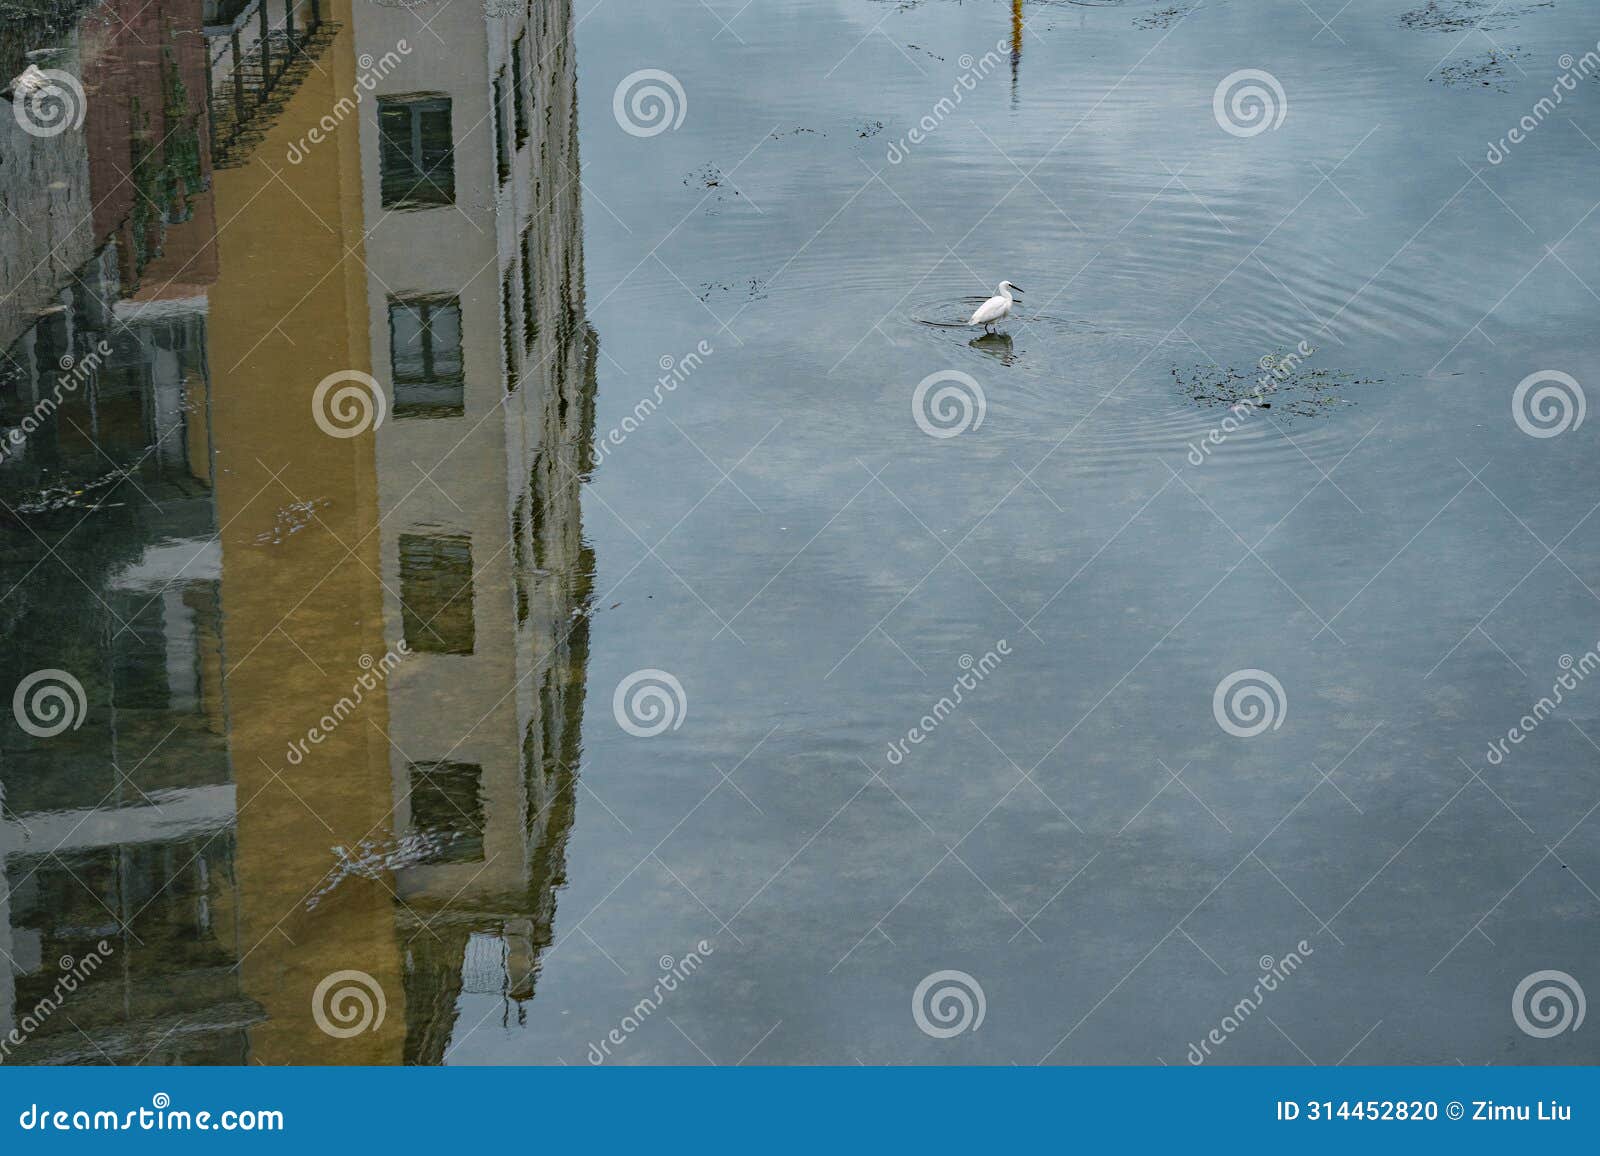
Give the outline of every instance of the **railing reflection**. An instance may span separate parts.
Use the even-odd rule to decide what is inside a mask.
[[[240,162],[250,146],[262,136],[263,122],[274,106],[279,89],[310,66],[330,30],[323,19],[322,0],[253,0],[227,22],[205,26],[208,49],[207,96],[211,112],[211,143],[214,162],[219,168]]]

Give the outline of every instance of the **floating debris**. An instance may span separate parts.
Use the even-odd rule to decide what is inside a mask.
[[[857,129],[857,137],[864,139],[871,138],[881,132],[884,126],[882,120],[864,121]]]
[[[732,284],[720,282],[703,282],[701,286],[700,301],[706,301],[716,294],[726,295],[738,292],[739,288]],[[766,297],[764,282],[757,278],[750,278],[744,287],[747,300],[760,300]]]
[[[709,194],[703,199],[706,205],[706,215],[713,215],[720,211],[719,206],[730,198],[736,198],[742,195],[715,164],[708,163],[684,175],[683,184],[692,187],[704,188]]]
[[[801,126],[783,132],[775,131],[769,134],[771,139],[781,139],[785,137],[805,134],[816,135],[825,137],[827,134],[812,128]]]
[[[254,542],[258,545],[279,545],[311,524],[317,516],[317,511],[331,506],[331,499],[320,498],[304,501],[297,501],[279,508],[274,514],[273,527],[256,535]]]
[[[1339,369],[1306,366],[1302,361],[1316,350],[1303,353],[1269,353],[1260,359],[1254,372],[1241,372],[1233,368],[1211,364],[1171,369],[1173,381],[1193,402],[1209,408],[1245,405],[1264,410],[1274,410],[1277,416],[1298,417],[1322,416],[1334,408],[1356,403],[1340,395],[1338,391],[1355,386],[1382,384],[1381,379],[1360,378]]]
[[[118,483],[130,476],[130,471],[117,469],[97,478],[80,483],[47,487],[31,498],[13,504],[11,508],[16,515],[45,515],[71,509],[97,510],[104,508],[115,508],[126,503],[107,503],[103,500]]]
[[[1554,8],[1554,0],[1544,0],[1513,7],[1504,6],[1503,0],[1429,0],[1424,6],[1403,13],[1399,18],[1401,25],[1412,30],[1467,33],[1476,30],[1493,31],[1509,27],[1523,14],[1538,8]]]
[[[457,832],[427,832],[407,834],[399,838],[381,841],[365,839],[353,850],[338,845],[332,849],[336,862],[323,883],[305,901],[306,910],[313,910],[345,880],[357,877],[375,879],[402,869],[434,861],[461,835]]]
[[[1447,86],[1468,85],[1490,87],[1501,93],[1510,91],[1503,82],[1505,78],[1505,64],[1515,60],[1521,46],[1508,49],[1497,49],[1481,55],[1450,62],[1439,69],[1435,75],[1428,78],[1429,82],[1439,79]]]
[[[699,184],[706,188],[714,188],[721,187],[725,179],[719,167],[711,163],[707,163],[685,175],[682,182],[686,185]]]
[[[1134,19],[1132,23],[1137,28],[1145,30],[1167,30],[1195,10],[1193,6],[1171,6]]]

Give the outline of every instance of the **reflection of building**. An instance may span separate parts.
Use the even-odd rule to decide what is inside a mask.
[[[264,1063],[394,1063],[400,1059],[404,1017],[389,877],[381,871],[346,879],[313,908],[309,904],[339,860],[336,850],[381,837],[388,820],[388,706],[381,685],[347,721],[296,761],[285,752],[351,691],[362,655],[383,655],[375,528],[377,524],[371,436],[340,439],[323,435],[313,418],[312,392],[323,376],[370,366],[364,315],[359,173],[355,132],[338,134],[277,181],[287,151],[354,83],[356,64],[348,1],[324,6],[340,31],[267,121],[250,160],[217,169],[215,183],[219,213],[231,224],[216,238],[222,275],[211,293],[209,356],[214,376],[213,424],[218,464],[216,487],[224,597],[230,746],[240,802],[236,825],[240,981],[266,1014],[250,1035],[250,1057]],[[391,996],[388,1016],[379,1028],[343,1040],[324,1033],[313,1018],[313,994],[325,976],[351,968],[365,973]]]
[[[215,277],[215,261],[209,247],[215,224],[209,192],[205,59],[200,0],[110,0],[60,39],[43,64],[78,77],[86,95],[66,113],[83,112],[83,129],[45,137],[26,134],[7,108],[0,120],[0,196],[8,226],[23,225],[0,249],[0,346],[9,346],[98,250],[107,245],[123,291],[137,299],[144,292],[167,298],[192,297]],[[15,70],[30,42],[0,36],[0,65]]]
[[[6,106],[0,114],[0,219],[5,221],[0,248],[0,350],[8,347],[28,328],[37,312],[50,306],[59,288],[94,252],[87,139],[83,132],[68,132],[45,138],[26,133]],[[78,37],[70,22],[50,21],[42,11],[33,22],[15,19],[9,11],[0,23],[0,76],[8,80],[22,71],[35,38],[58,49],[47,64],[76,75],[78,68]]]
[[[233,801],[222,700],[219,593],[207,426],[205,286],[215,277],[202,86],[195,96],[200,56],[188,32],[198,31],[199,0],[112,0],[112,21],[65,30],[46,62],[80,77],[88,96],[83,128],[41,138],[22,133],[7,109],[4,125],[6,204],[27,227],[5,230],[0,256],[7,292],[0,313],[0,428],[5,454],[0,470],[0,619],[6,636],[6,692],[34,669],[67,668],[82,685],[89,708],[80,728],[45,739],[8,726],[0,735],[0,995],[0,1036],[47,1005],[64,959],[82,959],[103,938],[113,950],[108,965],[66,1016],[45,1016],[23,1060],[118,1063],[152,1054],[197,1061],[240,1062],[257,1008],[242,992],[237,974],[231,865]]]
[[[142,291],[166,299],[193,296],[192,287],[208,285],[216,276],[215,257],[211,244],[216,224],[210,190],[205,42],[201,32],[201,0],[113,0],[104,10],[110,19],[97,34],[95,52],[84,59],[83,78],[89,111],[84,127],[89,150],[93,222],[97,237],[115,237],[123,281],[137,298]]]
[[[72,1017],[48,1017],[29,1045],[35,1061],[125,1061],[156,1051],[173,1058],[237,1062],[244,1056],[244,1027],[258,1017],[236,976],[231,871],[233,802],[222,696],[219,587],[208,445],[204,303],[124,300],[117,241],[111,239],[58,290],[56,301],[0,357],[0,426],[9,452],[0,468],[0,617],[7,641],[5,695],[32,670],[65,668],[82,684],[88,709],[80,727],[47,739],[10,725],[0,730],[0,950],[0,1036],[54,988],[61,958],[82,958],[101,938],[113,945],[112,965],[75,1005]],[[42,398],[59,403],[43,421],[30,420]],[[73,360],[91,370],[64,373]],[[8,434],[30,430],[19,444]]]
[[[376,89],[377,116],[362,121],[369,321],[376,372],[392,392],[393,416],[377,435],[386,634],[419,652],[390,690],[396,823],[431,849],[397,873],[402,933],[408,940],[408,1062],[436,1062],[448,1045],[459,992],[486,986],[514,1001],[530,998],[537,953],[548,941],[573,801],[571,771],[580,717],[588,564],[578,532],[578,474],[592,421],[592,348],[581,314],[579,186],[569,4],[536,0],[527,11],[484,18],[476,8],[452,6],[430,20],[449,50],[412,53]],[[403,9],[374,7],[357,22],[357,51],[377,58],[415,29],[415,16]]]
[[[115,947],[108,964],[6,1062],[432,1062],[445,1053],[462,991],[529,999],[539,950],[548,942],[573,809],[591,564],[581,540],[577,484],[592,423],[593,337],[582,321],[574,78],[566,0],[533,0],[531,19],[451,5],[432,21],[452,51],[410,55],[328,140],[287,169],[279,158],[357,84],[357,56],[418,36],[416,12],[343,0],[297,0],[290,17],[301,33],[318,14],[317,68],[282,69],[245,130],[218,103],[237,99],[229,62],[271,58],[288,31],[282,16],[235,55],[230,31],[259,26],[258,0],[118,0],[132,26],[82,51],[90,114],[82,132],[23,140],[52,189],[0,186],[0,194],[53,238],[53,254],[20,229],[0,234],[8,297],[0,317],[0,435],[29,420],[26,441],[0,458],[0,702],[33,670],[63,668],[82,681],[88,706],[81,728],[37,739],[0,712],[0,1036],[52,989],[61,957],[80,958],[103,937]],[[390,417],[375,435],[330,439],[313,422],[311,392],[328,373],[370,370],[389,392]],[[318,1030],[309,1003],[319,980],[344,968],[368,972],[388,996],[382,1029],[343,1040]],[[285,749],[348,691],[363,654],[376,658],[404,638],[417,652],[328,739],[289,761]],[[68,355],[82,362],[103,340],[110,351],[44,411]],[[213,173],[210,144],[221,131],[233,152]]]
[[[252,385],[266,397],[275,383],[239,357],[213,390],[213,361],[264,342],[259,309],[275,286],[301,297],[314,279],[292,263],[250,263],[250,247],[283,242],[277,230],[298,228],[270,198],[248,216],[247,181],[228,189],[236,259],[220,285],[210,148],[215,126],[206,101],[219,65],[244,60],[231,92],[252,98],[256,132],[270,127],[305,69],[247,70],[315,24],[318,0],[276,6],[252,50],[208,64],[201,0],[114,0],[62,41],[72,51],[46,58],[81,77],[87,97],[83,129],[19,140],[36,179],[3,192],[21,205],[31,231],[5,231],[0,266],[26,272],[0,314],[7,349],[0,363],[0,430],[7,438],[0,474],[0,571],[8,689],[34,669],[63,668],[83,685],[87,707],[80,728],[40,739],[8,726],[0,739],[0,1028],[31,1024],[24,1061],[243,1061],[256,1053],[263,1020],[304,1006],[302,993],[259,974],[275,960],[245,938],[284,915],[265,915],[294,860],[277,840],[305,833],[270,819],[288,813],[261,799],[256,756],[281,743],[280,685],[259,686],[226,666],[230,642],[282,607],[281,591],[260,577],[229,527],[249,503],[228,454],[263,454],[307,440],[301,424],[246,423]],[[82,956],[104,938],[113,959],[59,1017],[46,1012],[61,958]],[[387,754],[377,751],[374,787],[348,815],[365,830],[385,812]],[[324,107],[335,82],[326,77],[323,92],[299,98],[307,120]],[[325,871],[329,852],[303,840],[313,882]],[[343,799],[319,799],[324,815],[340,816]],[[369,909],[387,923],[387,895]]]

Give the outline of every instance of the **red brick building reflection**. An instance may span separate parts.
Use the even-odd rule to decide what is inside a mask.
[[[122,284],[133,300],[164,300],[196,296],[216,279],[215,223],[206,103],[207,43],[203,30],[202,0],[110,0],[81,21],[83,80],[88,96],[87,123],[94,235],[102,241],[115,237]]]

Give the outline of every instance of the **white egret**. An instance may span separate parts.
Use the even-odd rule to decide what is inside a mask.
[[[973,314],[968,323],[970,325],[983,325],[987,331],[992,332],[994,324],[1008,315],[1013,305],[1013,294],[1019,294],[1025,291],[1010,282],[1004,280],[999,283],[997,294],[986,300]]]

